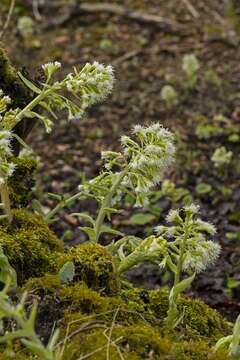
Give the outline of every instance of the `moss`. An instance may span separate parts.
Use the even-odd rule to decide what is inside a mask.
[[[34,180],[34,176],[37,168],[38,163],[35,159],[27,158],[18,158],[16,157],[10,160],[17,166],[12,176],[9,178],[8,183],[10,194],[11,202],[13,207],[26,207],[31,196],[31,190],[35,184]]]
[[[227,360],[231,358],[229,358],[226,350],[222,351],[215,352],[212,347],[209,346],[207,342],[201,341],[184,341],[180,342],[177,342],[172,344],[171,350],[169,355],[167,359],[170,360],[207,360],[205,359],[212,360]]]
[[[160,333],[147,325],[141,326],[119,326],[116,322],[112,329],[111,340],[116,342],[115,345],[109,345],[110,360],[120,359],[119,353],[121,352],[123,358],[131,360],[146,359],[159,359],[168,353],[170,344],[168,340],[161,338]],[[107,357],[108,340],[109,328],[105,330],[105,335],[103,329],[99,330],[100,324],[95,323],[95,330],[87,334],[80,334],[74,338],[71,342],[66,345],[64,353],[63,360],[71,360],[88,355],[90,360],[105,360]]]
[[[68,286],[61,284],[57,275],[46,274],[44,277],[29,279],[24,285],[23,290],[29,291],[42,299],[46,297],[51,298],[53,303],[56,303],[56,307],[59,305],[64,313],[63,324],[64,322],[64,329],[70,321],[75,320],[81,321],[82,317],[87,318],[85,316],[96,317],[108,325],[111,323],[113,314],[118,308],[118,321],[123,325],[132,325],[138,323],[143,323],[147,321],[154,323],[153,317],[148,313],[143,313],[142,308],[137,308],[137,304],[125,302],[119,296],[102,296],[97,292],[90,288],[83,282],[81,282]],[[75,324],[70,328],[71,332],[76,330]]]
[[[73,286],[64,288],[60,292],[60,297],[63,301],[67,301],[69,304],[67,307],[68,311],[80,311],[88,314],[93,312],[96,313],[104,312],[109,310],[109,302],[108,298],[101,297],[96,291],[89,289],[85,283],[81,282]]]
[[[14,353],[8,353],[4,352],[1,354],[0,352],[0,360],[33,360],[37,360],[35,356],[33,354],[29,354],[26,352],[21,350],[21,351]]]
[[[117,292],[118,288],[118,281],[114,266],[112,255],[102,246],[98,244],[87,243],[70,248],[67,252],[62,258],[60,256],[59,263],[62,264],[67,261],[73,261],[75,265],[75,274],[74,281],[83,281],[90,287],[96,290],[100,290],[102,294],[103,293],[108,294],[113,294]]]
[[[130,287],[121,291],[119,296],[102,296],[97,292],[89,288],[83,281],[68,286],[61,284],[57,275],[47,275],[43,277],[29,280],[23,288],[29,290],[42,299],[39,307],[40,321],[46,312],[53,311],[58,315],[51,318],[47,317],[49,331],[55,322],[58,322],[61,332],[61,340],[65,339],[66,335],[73,334],[66,343],[63,359],[74,360],[82,356],[92,353],[89,359],[106,359],[106,353],[109,330],[112,326],[111,340],[117,340],[117,346],[110,346],[110,359],[119,359],[119,350],[125,359],[134,360],[147,358],[169,360],[228,360],[226,352],[213,353],[212,347],[219,338],[229,333],[230,325],[216,312],[200,301],[184,297],[180,297],[180,308],[185,310],[185,316],[183,322],[171,337],[164,336],[164,321],[168,307],[168,289],[149,291]],[[45,334],[39,333],[42,337]]]
[[[232,325],[225,320],[217,311],[204,304],[201,300],[189,298],[190,297],[181,296],[179,299],[179,309],[180,313],[184,313],[183,319],[178,329],[183,334],[188,338],[196,338],[200,336],[205,337],[214,342],[217,339],[231,332]],[[157,289],[159,290],[150,291],[149,294],[150,301],[149,308],[153,311],[155,315],[163,319],[166,317],[168,308],[168,295],[169,293],[167,289]]]
[[[182,322],[178,327],[177,332],[180,331],[187,338],[197,339],[199,336],[204,337],[213,342],[217,339],[228,334],[232,331],[232,324],[228,323],[217,311],[211,308],[199,300],[184,296],[180,296],[179,301],[179,311],[184,314]],[[130,288],[121,291],[121,298],[129,304],[132,304],[133,308],[137,304],[138,308],[153,315],[155,317],[159,319],[159,324],[162,328],[164,325],[164,319],[166,318],[169,304],[168,302],[169,292],[168,288],[163,288],[151,291],[149,291],[144,289]]]
[[[58,292],[62,287],[59,276],[58,275],[50,274],[45,274],[45,275],[41,277],[31,278],[24,284],[24,290],[28,291],[32,290],[39,291],[45,295],[50,295],[57,294]]]
[[[225,360],[229,359],[226,351],[220,351],[215,353],[212,347],[205,341],[184,341],[163,337],[159,331],[148,325],[121,326],[115,318],[113,313],[112,320],[111,341],[116,343],[109,346],[110,359],[114,360],[120,358],[118,353],[121,353],[123,358],[127,360],[152,359],[173,360]],[[71,342],[67,342],[62,360],[73,360],[82,356],[87,356],[91,360],[103,360],[107,359],[108,337],[111,327],[105,327],[105,332],[101,329],[102,323],[95,320],[92,323],[91,330],[86,333],[76,332],[77,335],[71,339]],[[82,327],[78,324],[78,329]]]
[[[63,252],[63,247],[62,243],[50,230],[47,225],[40,216],[29,212],[25,210],[16,209],[12,211],[13,219],[12,224],[0,227],[0,243],[11,264],[17,272],[19,285],[21,284],[27,279],[31,277],[43,275],[46,272],[54,271],[56,267],[56,259],[59,252]]]

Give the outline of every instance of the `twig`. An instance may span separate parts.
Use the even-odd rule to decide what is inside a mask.
[[[112,62],[113,65],[118,65],[125,61],[130,59],[140,54],[142,50],[135,50],[137,51],[132,51],[125,54],[119,57],[113,61]]]
[[[41,21],[42,19],[42,17],[39,11],[38,0],[33,0],[32,4],[32,8],[34,16],[35,17],[37,21]]]
[[[64,340],[60,341],[57,345],[57,347],[58,347],[64,344],[73,337],[79,333],[83,331],[93,329],[91,328],[102,327],[106,328],[105,327],[105,326],[99,322],[94,321],[90,321],[83,324],[77,329],[73,332],[65,337]]]
[[[184,3],[188,10],[194,18],[199,18],[200,16],[200,15],[193,5],[191,4],[190,0],[182,0],[183,4]]]
[[[104,347],[105,349],[107,345],[103,345],[105,346],[100,347],[97,349],[93,351],[92,352],[82,356],[76,360],[83,360],[90,357],[91,356],[104,349]],[[122,337],[124,336],[121,336],[112,342],[115,344],[124,338]]]
[[[115,324],[116,318],[118,314],[119,310],[119,309],[118,307],[113,317],[112,323],[110,329],[109,328],[109,333],[107,337],[108,340],[106,352],[106,360],[110,360],[110,347],[112,343],[111,336],[112,338],[112,334]]]
[[[9,25],[13,12],[15,5],[16,0],[11,0],[11,2],[8,13],[7,18],[4,24],[1,32],[0,33],[0,38],[2,38]]]

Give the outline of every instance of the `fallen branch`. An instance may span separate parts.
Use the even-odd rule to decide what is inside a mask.
[[[65,13],[65,15],[57,19],[55,19],[50,23],[43,27],[46,28],[56,27],[64,25],[74,17],[84,15],[82,14],[97,13],[106,13],[111,15],[115,15],[119,16],[145,24],[150,24],[156,26],[163,31],[168,33],[179,34],[186,30],[184,26],[177,22],[160,16],[148,14],[144,14],[138,11],[129,10],[122,6],[106,3],[96,3],[92,4],[88,3],[80,3],[77,1],[75,5],[71,7],[68,13]]]
[[[131,59],[135,57],[140,54],[142,50],[135,50],[137,51],[132,51],[125,54],[112,61],[112,65],[116,66],[117,65],[121,64],[121,63]]]

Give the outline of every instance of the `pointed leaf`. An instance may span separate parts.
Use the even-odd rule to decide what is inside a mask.
[[[87,227],[79,227],[79,229],[86,233],[88,236],[90,240],[95,240],[96,234],[95,235],[95,230],[93,228]]]
[[[90,223],[93,225],[95,225],[95,221],[89,214],[85,213],[73,213],[70,215],[75,216],[81,218]]]
[[[67,283],[72,281],[74,277],[75,273],[75,267],[73,262],[71,261],[67,261],[62,267],[59,272],[59,277],[61,282],[63,283]]]
[[[44,217],[45,215],[43,211],[41,203],[36,199],[35,198],[32,202],[32,206],[35,211],[40,215]]]
[[[18,75],[25,85],[34,92],[38,94],[42,93],[41,92],[41,88],[40,90],[38,87],[25,77],[19,72],[18,71]]]
[[[100,233],[107,233],[115,235],[123,236],[125,235],[121,232],[117,230],[111,228],[105,225],[102,225],[101,228]]]
[[[152,214],[148,213],[145,214],[141,213],[137,213],[139,214],[134,214],[129,220],[130,223],[134,225],[145,225],[152,222],[152,221],[156,219],[156,216]]]
[[[169,296],[169,300],[175,301],[173,300],[176,299],[178,295],[188,288],[191,284],[195,277],[195,272],[193,275],[183,280],[171,289],[170,295]]]

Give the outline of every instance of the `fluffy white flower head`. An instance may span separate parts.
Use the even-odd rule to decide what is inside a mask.
[[[84,109],[93,104],[104,99],[111,92],[113,88],[114,78],[113,69],[111,65],[105,66],[95,61],[93,64],[87,63],[80,72],[75,69],[75,74],[69,74],[64,81],[67,90],[80,98],[82,102],[82,106]]]
[[[61,63],[56,61],[54,62],[50,62],[43,65],[42,64],[42,68],[47,78],[51,78],[53,74],[57,72],[61,67]]]
[[[123,148],[124,154],[128,159],[129,169],[128,181],[132,184],[136,192],[145,193],[149,191],[152,187],[160,182],[165,171],[169,167],[173,160],[175,151],[173,136],[171,132],[164,128],[158,122],[148,127],[144,127],[140,125],[136,125],[133,130],[133,137],[123,136],[121,139],[121,143]]]

